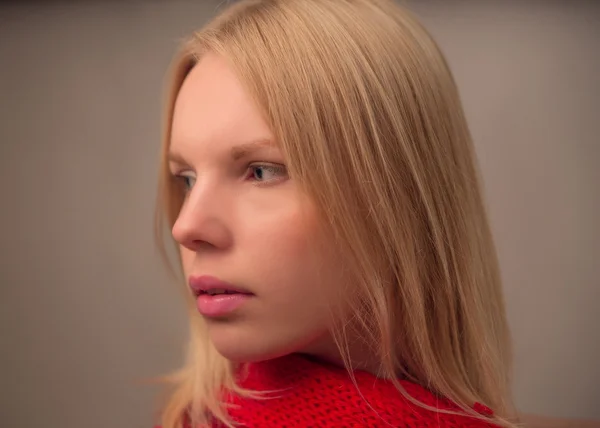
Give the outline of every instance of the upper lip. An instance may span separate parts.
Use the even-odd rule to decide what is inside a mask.
[[[189,285],[194,295],[198,296],[213,290],[217,289],[245,294],[253,294],[246,289],[237,286],[223,281],[215,277],[205,275],[203,276],[190,276],[189,281]]]

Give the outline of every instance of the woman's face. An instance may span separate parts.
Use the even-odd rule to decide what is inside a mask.
[[[288,177],[284,158],[271,132],[251,99],[224,59],[214,54],[207,54],[189,73],[180,91],[175,105],[170,146],[170,171],[179,179],[186,192],[185,201],[172,230],[174,238],[180,245],[184,273],[197,297],[199,315],[205,318],[211,340],[218,351],[228,359],[241,362],[263,360],[294,352],[328,354],[333,348],[329,334],[330,322],[329,304],[334,302],[343,284],[342,264],[322,231],[316,211],[294,181]],[[226,289],[234,294],[220,294]]]

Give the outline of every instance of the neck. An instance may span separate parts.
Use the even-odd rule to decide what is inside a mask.
[[[349,346],[346,355],[348,361],[344,361],[344,358],[341,353],[332,336],[328,335],[316,341],[298,353],[310,359],[338,367],[347,368],[352,371],[359,370],[370,373],[377,377],[382,377],[382,366],[380,361],[375,352],[373,352],[373,347],[367,345],[363,340],[353,340]]]

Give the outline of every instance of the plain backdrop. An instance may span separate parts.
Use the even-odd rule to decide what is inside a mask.
[[[169,371],[180,363],[187,330],[182,300],[165,272],[153,243],[152,230],[164,74],[179,39],[214,15],[218,1],[156,1],[1,3],[0,8],[0,339],[0,426],[5,427],[149,428],[153,422],[157,389],[143,384],[145,378]],[[502,268],[515,349],[515,393],[520,410],[554,416],[600,418],[600,188],[600,1],[417,1],[411,2],[447,55],[461,91],[481,165],[488,204]]]

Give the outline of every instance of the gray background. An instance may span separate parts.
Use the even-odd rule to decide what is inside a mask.
[[[215,12],[216,1],[121,1],[0,4],[0,225],[2,232],[0,243],[0,418],[2,427],[151,427],[157,390],[143,381],[179,365],[186,333],[182,300],[162,267],[152,240],[152,221],[160,129],[161,96],[164,73],[180,37],[204,23]],[[516,351],[515,395],[521,410],[555,416],[600,418],[600,265],[596,259],[600,253],[600,167],[600,88],[600,2],[566,1],[413,1],[414,8],[440,43],[455,73],[477,146],[502,267]]]

